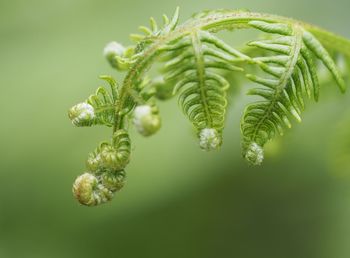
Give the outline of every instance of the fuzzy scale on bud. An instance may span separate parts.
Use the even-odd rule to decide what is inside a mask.
[[[202,149],[206,151],[217,150],[218,150],[222,143],[222,137],[216,129],[210,128],[205,128],[200,131],[199,136],[200,141],[199,144],[201,148]]]
[[[139,133],[144,136],[149,136],[154,134],[160,129],[161,123],[159,114],[155,112],[153,112],[152,107],[148,105],[140,105],[135,108],[134,112],[134,116],[133,123]]]
[[[244,156],[247,161],[252,165],[261,165],[262,162],[264,158],[264,155],[263,148],[256,143],[254,142],[250,144],[247,149]]]
[[[90,104],[83,102],[85,103],[80,103],[74,106],[69,110],[68,115],[74,125],[79,127],[86,126],[90,126],[94,123],[95,115],[94,108]]]
[[[89,173],[84,173],[77,178],[74,183],[72,191],[77,200],[82,204],[88,206],[94,206],[109,201],[113,196],[113,192],[107,188],[103,185],[99,183],[98,179],[93,175]]]

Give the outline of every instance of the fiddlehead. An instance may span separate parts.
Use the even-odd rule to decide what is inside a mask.
[[[130,159],[130,141],[127,131],[131,120],[138,132],[147,137],[157,132],[161,126],[160,113],[156,103],[156,99],[167,100],[178,94],[178,101],[183,111],[197,132],[200,147],[204,150],[217,150],[223,142],[222,135],[225,123],[229,87],[237,87],[232,79],[237,73],[245,74],[248,79],[260,86],[248,90],[248,95],[255,95],[263,99],[247,104],[241,120],[241,127],[243,155],[249,163],[256,165],[262,163],[264,157],[263,146],[277,134],[283,135],[285,129],[291,127],[291,116],[301,122],[301,114],[305,107],[305,98],[313,98],[318,102],[322,79],[319,75],[319,61],[323,63],[343,93],[346,87],[342,76],[349,77],[350,42],[346,39],[309,24],[279,16],[249,12],[242,10],[219,10],[200,12],[179,26],[179,8],[170,20],[165,14],[162,27],[151,17],[150,28],[143,26],[139,28],[143,34],[132,34],[131,38],[137,44],[126,47],[113,41],[104,48],[104,54],[111,66],[117,70],[126,72],[123,83],[119,85],[110,76],[101,77],[110,84],[111,92],[101,87],[84,102],[73,107],[69,112],[73,125],[80,126],[105,125],[113,128],[111,143],[103,141],[87,160],[87,172],[78,177],[73,187],[73,191],[80,203],[91,206],[109,201],[115,192],[121,189],[125,182],[125,174],[124,170]],[[254,29],[264,34],[264,39],[249,41],[248,48],[240,51],[229,45],[215,35],[216,31]],[[152,64],[161,63],[160,75],[153,79]],[[345,69],[338,69],[337,56],[343,57]]]
[[[108,76],[101,76],[100,78],[105,80],[110,84],[112,95],[103,87],[99,87],[96,91],[96,93],[92,95],[84,102],[78,104],[72,107],[69,111],[68,115],[72,122],[76,126],[85,126],[100,125],[113,126],[113,120],[115,111],[114,104],[118,98],[117,88],[117,84],[113,78]]]
[[[89,206],[93,206],[110,200],[115,192],[120,190],[124,186],[126,177],[124,169],[129,162],[131,145],[128,133],[124,130],[119,130],[114,133],[112,140],[112,143],[104,142],[99,145],[95,151],[90,154],[86,163],[88,172],[85,173],[77,178],[73,186],[73,192],[80,203]]]
[[[159,113],[159,110],[157,106],[144,105],[140,105],[135,108],[134,113],[134,117],[133,121],[134,125],[139,133],[144,136],[149,136],[157,132],[159,129],[161,125]]]

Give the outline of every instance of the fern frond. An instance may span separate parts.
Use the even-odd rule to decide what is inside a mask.
[[[110,76],[101,76],[100,78],[104,80],[109,83],[111,90],[110,94],[104,87],[100,87],[96,90],[95,94],[90,95],[88,99],[84,103],[80,103],[72,107],[69,111],[69,116],[73,124],[77,126],[105,125],[110,127],[114,125],[115,107],[115,103],[118,99],[118,95],[117,82]]]
[[[249,46],[256,47],[276,54],[271,56],[258,57],[253,59],[269,77],[265,78],[249,74],[247,76],[250,80],[263,86],[263,88],[259,88],[251,89],[247,94],[261,96],[264,100],[248,105],[244,113],[241,124],[241,129],[243,136],[243,154],[251,164],[260,164],[262,161],[262,147],[278,133],[283,136],[284,127],[291,128],[290,117],[294,117],[298,122],[301,122],[301,113],[304,108],[304,104],[303,95],[311,96],[310,92],[313,91],[314,98],[317,102],[319,95],[319,87],[318,78],[314,61],[313,55],[322,61],[334,77],[341,90],[345,91],[345,84],[334,62],[329,54],[317,39],[310,33],[306,31],[298,25],[294,25],[277,23],[270,23],[259,21],[253,21],[248,24],[266,33],[271,33],[277,35],[268,40],[261,40],[250,42]]]
[[[93,124],[100,124],[109,126],[113,126],[114,118],[114,104],[113,100],[111,96],[106,90],[105,88],[101,87],[99,87],[96,91],[96,93],[90,96],[87,101],[90,105],[94,107],[95,115],[96,117]]]
[[[238,51],[232,48],[214,36],[207,32],[194,32],[184,39],[171,45],[167,46],[171,60],[165,64],[165,81],[173,80],[178,81],[174,88],[174,94],[179,93],[179,103],[185,113],[197,131],[200,137],[202,130],[213,129],[218,139],[217,144],[199,144],[205,150],[217,149],[221,144],[221,136],[224,125],[225,116],[227,101],[226,94],[229,84],[224,77],[217,72],[218,70],[239,71],[243,70],[234,64],[242,60],[246,57]],[[206,138],[201,137],[201,142]]]

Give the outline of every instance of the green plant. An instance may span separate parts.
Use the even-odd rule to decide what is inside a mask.
[[[129,121],[132,120],[138,131],[146,137],[158,132],[161,123],[156,99],[166,100],[178,94],[179,104],[197,132],[200,147],[206,151],[217,150],[222,143],[222,133],[224,126],[227,101],[227,90],[230,85],[229,75],[241,73],[260,86],[249,90],[248,94],[262,97],[261,101],[251,103],[246,107],[241,122],[243,156],[250,164],[257,165],[263,161],[263,146],[277,134],[282,135],[284,130],[291,127],[290,116],[300,122],[304,106],[304,98],[313,96],[316,102],[319,97],[318,64],[320,60],[329,71],[342,92],[345,92],[345,83],[336,64],[339,56],[347,61],[350,57],[350,42],[346,39],[309,24],[278,16],[238,10],[217,10],[198,13],[181,25],[178,25],[179,8],[170,20],[164,15],[164,24],[160,29],[152,17],[150,21],[151,27],[139,27],[144,35],[132,34],[131,37],[137,44],[125,48],[120,43],[112,42],[106,46],[104,53],[111,66],[120,71],[126,71],[125,79],[120,86],[111,76],[101,76],[110,86],[110,94],[105,88],[99,88],[88,100],[73,107],[69,112],[69,116],[75,126],[105,125],[113,128],[112,140],[101,144],[89,157],[87,163],[88,172],[77,178],[72,189],[80,203],[90,206],[106,202],[123,186],[125,178],[124,168],[129,163],[130,149],[130,141],[127,131]],[[239,51],[218,38],[215,33],[224,30],[250,29],[261,31],[265,37],[248,43],[249,48]],[[149,68],[156,62],[162,63],[161,76],[156,78],[150,78]]]

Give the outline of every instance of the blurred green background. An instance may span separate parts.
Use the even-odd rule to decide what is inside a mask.
[[[179,110],[176,101],[162,104],[163,126],[159,134],[147,140],[132,132],[134,150],[131,163],[128,168],[128,184],[109,204],[93,208],[81,207],[72,197],[71,186],[77,175],[83,172],[86,156],[100,141],[109,137],[110,130],[103,128],[74,128],[67,117],[67,108],[83,100],[101,84],[98,78],[99,74],[115,74],[102,56],[102,50],[107,41],[116,40],[128,45],[128,34],[135,31],[138,26],[147,23],[150,16],[160,18],[162,13],[171,14],[177,5],[181,6],[181,20],[188,18],[194,12],[211,8],[242,8],[294,17],[319,25],[350,38],[349,15],[350,2],[346,0],[323,1],[239,0],[185,0],[173,1],[155,0],[141,1],[132,0],[94,1],[88,0],[32,1],[16,0],[8,1],[0,0],[0,109],[2,121],[0,131],[0,258],[45,257],[106,257],[229,258],[233,257],[250,258],[350,258],[350,95],[341,96],[334,85],[324,86],[319,105],[308,105],[301,125],[297,124],[283,138],[272,143],[268,148],[266,161],[262,167],[250,168],[240,156],[239,120],[245,102],[248,98],[243,95],[237,97],[229,112],[224,145],[220,152],[208,154],[200,151],[189,124]],[[231,37],[238,37],[239,33],[233,33]]]

